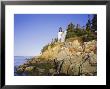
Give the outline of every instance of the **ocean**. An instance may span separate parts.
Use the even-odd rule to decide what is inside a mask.
[[[34,56],[14,56],[14,75],[17,76],[24,76],[19,74],[16,72],[16,70],[18,67],[19,66],[23,64],[28,60]]]

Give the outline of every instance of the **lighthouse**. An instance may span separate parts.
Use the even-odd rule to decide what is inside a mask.
[[[58,34],[58,42],[61,42],[62,32],[62,28],[60,26]]]
[[[62,31],[62,30],[61,26],[59,29],[58,36],[58,42],[64,42],[65,40],[66,35],[66,31]]]

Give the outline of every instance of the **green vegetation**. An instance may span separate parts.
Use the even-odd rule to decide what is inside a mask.
[[[89,19],[91,18],[88,16],[88,20],[86,24],[86,26],[80,27],[80,26],[78,23],[76,26],[71,23],[68,25],[67,30],[66,40],[70,38],[77,37],[82,37],[83,39],[83,41],[88,41],[92,40],[97,39],[97,35],[96,35],[95,31],[97,31],[97,15],[93,15],[93,19]],[[85,27],[85,28],[84,29],[84,27]]]
[[[92,27],[90,27],[94,30],[92,31],[97,31],[97,15],[94,15],[92,21],[91,20],[92,24]]]
[[[48,44],[46,45],[45,45],[41,51],[42,52],[43,52],[48,49],[49,44]]]
[[[58,38],[54,38],[49,44],[45,45],[41,51],[42,53],[40,56],[35,57],[28,59],[27,58],[27,63],[25,63],[17,68],[16,69],[17,72],[16,73],[22,76],[24,75],[29,76],[66,76],[84,76],[82,75],[89,76],[96,76],[97,74],[97,63],[96,59],[97,53],[97,48],[96,43],[97,35],[96,30],[97,32],[97,15],[95,15],[94,14],[93,19],[90,19],[88,15],[88,20],[85,26],[83,26],[81,27],[78,23],[76,26],[72,23],[69,24],[66,30],[67,30],[66,37],[66,42],[58,42]],[[76,41],[77,44],[75,44],[74,40],[78,40],[78,44]],[[54,50],[51,48],[55,47]],[[62,30],[61,27],[60,30]],[[86,44],[84,42],[88,43]],[[43,53],[44,51],[46,53]],[[64,50],[61,49],[63,48]],[[51,57],[50,55],[51,53]],[[77,46],[74,46],[75,45]],[[75,47],[72,47],[73,46]],[[46,51],[47,50],[49,51]]]
[[[97,39],[97,32],[96,34],[97,28],[97,15],[93,15],[93,17],[91,20],[88,14],[88,20],[85,26],[82,26],[82,27],[78,24],[75,26],[72,22],[68,25],[66,30],[67,30],[66,36],[65,40],[76,37],[81,37],[85,43],[86,40],[86,42],[89,41],[96,39],[95,40]],[[49,45],[51,48],[55,46],[55,43],[59,40],[56,38],[51,40],[53,41],[49,44],[45,45],[41,51],[42,52],[43,52],[48,49]]]
[[[67,31],[66,39],[71,38],[76,36],[75,29],[74,30],[75,24],[74,26],[71,22],[68,26]]]
[[[41,51],[42,52],[43,52],[48,49],[49,45],[52,49],[55,45],[55,44],[58,40],[59,39],[55,38],[51,40],[53,41],[49,44],[45,45]]]

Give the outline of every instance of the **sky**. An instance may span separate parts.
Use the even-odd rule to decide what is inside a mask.
[[[43,47],[44,46],[52,41],[52,38],[56,38],[57,36],[57,32],[58,34],[59,27],[63,27],[61,28],[65,31],[69,23],[71,23],[71,22],[76,25],[76,24],[80,24],[80,26],[82,26],[86,25],[88,18],[88,14],[15,14],[14,17],[14,56],[35,56],[39,55],[40,52]],[[90,15],[90,19],[91,18],[94,16]]]

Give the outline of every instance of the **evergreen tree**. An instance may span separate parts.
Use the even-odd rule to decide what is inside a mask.
[[[54,38],[54,43],[58,41],[58,38]]]
[[[76,25],[76,30],[75,31],[77,36],[81,36],[82,35],[82,31],[79,24]]]
[[[69,32],[73,32],[74,30],[75,24],[74,26],[71,22],[68,26],[67,31]]]
[[[79,25],[77,23],[76,28],[77,31],[79,29]]]
[[[84,37],[85,41],[89,41],[97,38],[92,31],[96,31],[97,26],[96,21],[97,23],[96,19],[96,15],[95,17],[94,15],[92,21],[88,15],[88,20],[86,24],[86,34],[82,37]],[[93,30],[93,28],[94,28],[94,29]]]
[[[89,14],[88,17],[88,22],[86,24],[86,31],[89,32],[90,32],[91,28],[91,22]]]
[[[71,22],[68,26],[67,30],[66,39],[69,38],[76,36],[75,35],[74,29],[75,25],[74,26]]]
[[[82,30],[84,30],[85,25],[84,27],[83,25]]]
[[[92,27],[91,27],[93,32],[97,31],[97,15],[95,15],[97,14],[93,15],[92,23]]]

